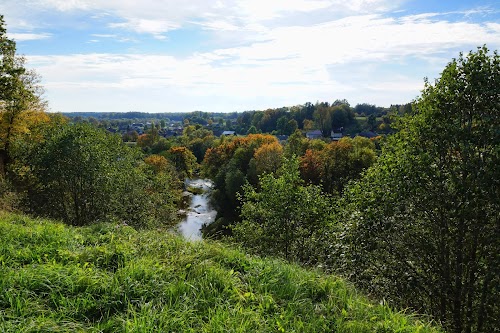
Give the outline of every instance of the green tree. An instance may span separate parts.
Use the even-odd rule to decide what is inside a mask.
[[[110,134],[105,131],[84,123],[75,125],[61,125],[56,128],[50,128],[45,140],[35,146],[31,155],[25,157],[30,170],[30,185],[27,193],[25,206],[28,211],[35,214],[60,219],[69,224],[82,225],[105,220],[119,220],[135,227],[142,227],[164,225],[176,221],[176,208],[180,198],[180,183],[173,177],[174,172],[163,157],[154,155],[143,162],[138,152],[124,145],[119,136]]]
[[[389,138],[377,165],[369,171],[361,182],[349,190],[343,224],[344,264],[341,270],[350,272],[353,279],[373,293],[404,306],[409,306],[430,314],[442,322],[450,332],[495,332],[500,326],[500,104],[500,57],[496,51],[492,54],[484,47],[449,62],[439,78],[432,84],[426,81],[422,96],[414,103],[414,116],[407,116],[398,126],[399,132]]]
[[[276,126],[276,130],[277,130],[279,134],[285,134],[288,121],[289,121],[289,119],[287,115],[283,115],[277,119]]]
[[[255,126],[251,125],[253,126],[250,126],[246,134],[248,135],[249,134],[257,134],[257,130]]]
[[[288,121],[283,134],[288,135],[290,135],[294,133],[298,128],[298,124],[296,120],[294,119],[292,119]]]
[[[125,181],[125,176],[134,166],[134,158],[130,150],[124,146],[119,136],[112,136],[101,130],[95,129],[91,125],[80,124],[71,126],[62,126],[53,131],[44,143],[39,144],[29,162],[31,169],[36,181],[28,193],[29,205],[34,213],[60,219],[70,224],[77,225],[82,225],[104,219],[112,215],[118,208],[117,201],[122,193],[119,189]]]
[[[327,224],[332,211],[332,206],[330,198],[321,192],[320,188],[316,186],[303,186],[303,182],[300,177],[297,159],[286,159],[277,175],[265,174],[260,177],[259,189],[248,184],[243,189],[241,215],[242,221],[233,227],[234,239],[252,251],[262,255],[271,255],[283,257],[287,259],[306,263],[311,261],[316,250],[315,242],[322,237],[324,228]]]
[[[328,103],[321,103],[316,106],[316,110],[314,112],[314,119],[319,129],[321,130],[323,137],[328,137],[331,135],[332,125],[332,109],[328,105]]]
[[[286,145],[284,149],[284,153],[286,157],[290,158],[294,155],[298,157],[304,155],[308,146],[308,141],[305,137],[300,130],[295,130],[290,136],[287,141]]]
[[[332,109],[332,128],[335,130],[342,128],[348,125],[354,118],[354,117],[350,108],[349,105],[345,104],[339,104],[341,105],[334,106]]]

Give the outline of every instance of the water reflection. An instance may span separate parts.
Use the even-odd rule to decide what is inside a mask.
[[[205,179],[191,179],[186,181],[186,188],[191,192],[187,194],[190,198],[189,207],[186,212],[186,217],[177,227],[178,231],[188,240],[202,240],[201,228],[203,224],[208,224],[214,221],[217,213],[210,205],[208,197],[212,188],[212,181]]]

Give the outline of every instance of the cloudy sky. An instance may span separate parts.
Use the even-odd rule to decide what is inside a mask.
[[[417,96],[423,87],[423,77],[436,78],[447,63],[461,51],[466,52],[484,44],[494,51],[500,47],[500,4],[496,0],[187,0],[0,0],[0,14],[4,15],[10,37],[16,40],[19,54],[27,56],[29,67],[40,73],[52,111],[169,112],[198,110],[216,112],[255,110],[346,98],[352,105],[365,102],[382,106],[409,102]]]

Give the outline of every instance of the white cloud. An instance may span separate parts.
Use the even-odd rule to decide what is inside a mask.
[[[101,38],[116,38],[119,37],[115,34],[91,34],[91,36]]]
[[[162,34],[180,27],[176,24],[171,22],[161,20],[139,19],[132,18],[127,20],[127,22],[117,23],[111,23],[109,26],[112,28],[125,29],[134,31],[140,33],[146,33],[154,35],[157,39],[163,39]]]
[[[139,33],[148,33],[157,36],[195,21],[209,29],[234,30],[238,27],[250,31],[250,27],[259,27],[262,22],[270,23],[274,19],[279,19],[295,14],[303,14],[310,15],[319,11],[335,13],[348,13],[353,14],[377,12],[397,6],[402,0],[393,1],[385,0],[274,0],[220,0],[216,1],[194,0],[184,3],[180,3],[176,0],[140,0],[36,0],[5,0],[9,12],[17,12],[16,16],[22,17],[23,13],[43,13],[50,9],[64,13],[72,12],[77,13],[87,12],[95,19],[99,19],[113,16],[124,21],[111,25],[116,28],[122,28],[135,31]]]
[[[93,1],[85,0],[39,0],[34,2],[34,4],[43,7],[51,7],[57,10],[61,11],[82,10],[86,10],[91,8]]]
[[[13,39],[17,41],[21,41],[38,40],[50,38],[53,35],[46,33],[8,33],[8,36]]]

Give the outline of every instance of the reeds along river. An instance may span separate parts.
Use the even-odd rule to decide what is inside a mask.
[[[187,209],[185,218],[178,224],[177,229],[187,240],[202,240],[201,227],[205,224],[209,224],[213,222],[217,213],[209,204],[209,196],[213,185],[211,181],[206,179],[187,179],[185,185],[189,192],[188,197],[189,206]]]

